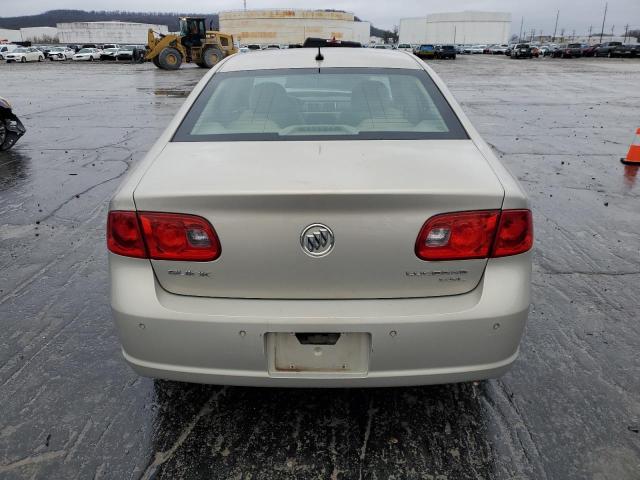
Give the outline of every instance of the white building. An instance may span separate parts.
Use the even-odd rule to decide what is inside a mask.
[[[486,12],[467,11],[463,12],[430,14],[425,17],[415,18],[405,18],[400,20],[399,35],[399,43],[419,44],[423,43],[436,44],[501,44],[508,43],[511,30],[511,14],[502,12]]]
[[[109,22],[85,22],[63,23],[57,24],[59,42],[66,44],[102,44],[107,43],[130,44],[147,44],[148,30],[152,29],[157,32],[167,34],[169,28],[165,25],[157,25],[127,22],[107,21]]]
[[[57,28],[53,27],[29,27],[25,28],[21,28],[20,30],[22,41],[41,42],[53,41],[57,41],[58,32]]]
[[[7,43],[18,42],[22,41],[22,36],[20,30],[0,29],[0,43]]]
[[[363,44],[369,43],[370,33],[370,23],[355,21],[354,13],[344,12],[335,12],[312,10],[272,10],[263,10],[229,11],[219,13],[220,31],[232,34],[235,41],[244,44],[278,44],[282,45],[291,44],[301,44],[309,37],[314,37],[359,42]]]

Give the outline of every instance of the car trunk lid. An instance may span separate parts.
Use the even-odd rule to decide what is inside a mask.
[[[471,140],[353,141],[326,141],[169,143],[143,177],[134,193],[137,210],[195,214],[210,221],[221,241],[222,255],[214,262],[184,262],[151,260],[158,282],[168,291],[178,294],[212,297],[306,299],[409,298],[460,294],[472,290],[481,279],[487,259],[430,262],[421,260],[414,253],[415,239],[426,220],[434,215],[450,212],[501,208],[504,192],[493,170]],[[314,257],[306,254],[301,244],[301,236],[305,228],[314,224],[326,225],[334,235],[334,248],[324,257]]]

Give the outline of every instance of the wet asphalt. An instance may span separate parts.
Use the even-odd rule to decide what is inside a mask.
[[[90,478],[111,479],[165,478],[278,479],[640,479],[640,465],[640,193],[638,169],[620,164],[640,124],[640,59],[512,60],[505,57],[474,56],[430,64],[445,80],[475,125],[529,192],[535,216],[536,243],[531,314],[518,362],[504,378],[480,383],[416,388],[357,390],[286,390],[186,385],[137,377],[123,362],[110,314],[104,229],[108,201],[123,175],[143,156],[204,72],[192,67],[176,72],[160,72],[151,65],[60,64],[0,65],[0,96],[9,98],[29,131],[12,151],[0,155],[0,479]]]

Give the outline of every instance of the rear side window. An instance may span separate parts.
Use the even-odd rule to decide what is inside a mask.
[[[173,141],[182,142],[215,141],[370,139],[468,139],[465,130],[442,94],[424,70],[355,68],[333,68],[329,69],[303,69],[265,70],[219,73],[213,76],[188,113],[174,136]]]

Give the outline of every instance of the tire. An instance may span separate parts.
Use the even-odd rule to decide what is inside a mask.
[[[42,62],[44,59],[44,57],[40,56],[38,58],[38,62]]]
[[[221,51],[215,47],[211,47],[203,50],[202,55],[202,63],[197,65],[206,68],[211,68],[216,65],[219,61],[223,59],[223,55]]]
[[[608,52],[607,57],[609,58],[613,58],[613,54],[612,52]]]
[[[5,151],[10,149],[17,141],[21,137],[16,133],[8,130],[5,126],[5,120],[0,118],[0,151]]]
[[[21,59],[21,63],[25,63],[27,62],[26,57],[22,57]]]
[[[182,56],[178,50],[174,48],[169,47],[162,50],[158,56],[158,62],[159,68],[166,70],[175,70],[179,69],[181,65],[183,60]]]
[[[159,61],[157,56],[152,59],[152,62],[156,67],[161,68],[159,62]]]
[[[94,57],[92,56],[90,56],[89,59],[90,62],[93,62],[94,61]]]

